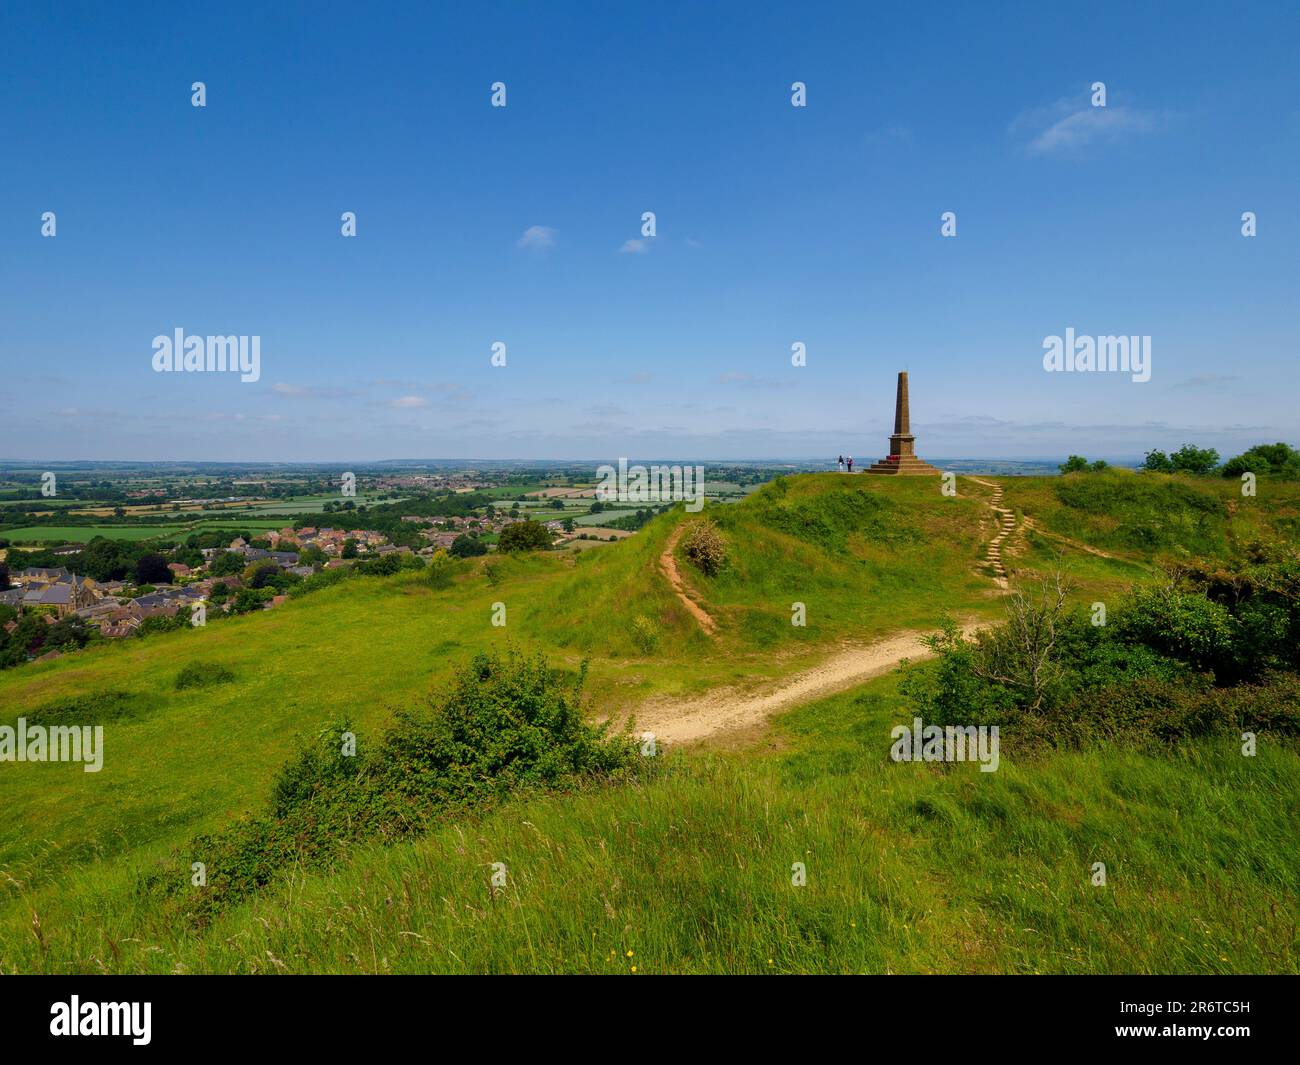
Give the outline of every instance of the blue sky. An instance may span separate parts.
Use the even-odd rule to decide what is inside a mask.
[[[371,6],[77,5],[0,15],[0,458],[348,461],[390,458],[755,458],[885,454],[896,371],[909,370],[918,450],[925,457],[1128,457],[1191,440],[1232,454],[1257,441],[1299,440],[1300,248],[1300,15],[1294,5],[951,5],[547,4]],[[1152,336],[1152,380],[1139,384],[1120,374],[1048,374],[1041,365],[1044,337],[1075,332]],[[175,331],[261,336],[261,379],[153,372],[151,340]],[[634,251],[643,211],[656,212],[658,234]],[[357,212],[358,236],[340,236],[341,212]],[[1257,213],[1258,237],[1241,236],[1241,212]],[[957,213],[957,237],[940,237],[942,212]],[[1090,106],[1092,82],[1106,83],[1107,108]],[[807,107],[791,107],[792,82],[807,83]],[[507,343],[507,366],[489,365],[493,341]],[[507,107],[489,106],[494,81],[507,84]],[[192,82],[206,82],[207,107],[191,107]],[[57,213],[57,237],[40,236],[44,211]],[[807,366],[790,366],[793,342],[807,344]]]

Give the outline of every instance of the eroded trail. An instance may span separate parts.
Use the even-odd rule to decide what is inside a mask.
[[[637,732],[652,732],[658,742],[672,745],[696,742],[757,727],[774,714],[858,685],[893,670],[905,660],[917,661],[933,656],[924,639],[932,630],[902,632],[874,642],[844,645],[823,662],[780,681],[757,688],[725,687],[696,696],[656,698],[634,710]],[[1003,544],[1016,528],[1014,512],[1003,506],[1003,487],[995,482],[970,479],[992,490],[991,509],[995,512],[997,532],[986,548],[984,563],[998,587],[1005,590],[1009,584],[1001,556]],[[658,562],[678,599],[708,635],[716,633],[716,622],[690,595],[673,553],[685,526],[679,525],[669,536]],[[990,622],[967,622],[962,631],[967,637]],[[627,715],[615,715],[620,725]]]
[[[656,699],[642,705],[635,712],[637,732],[653,732],[658,742],[672,745],[699,741],[729,732],[741,731],[760,724],[773,714],[852,687],[889,672],[905,659],[915,661],[932,656],[923,639],[927,632],[904,632],[873,643],[845,646],[826,661],[780,682],[777,686],[757,690],[719,689],[697,697]],[[963,630],[968,636],[981,626],[969,623]]]
[[[1004,490],[1001,484],[970,476],[970,481],[992,489],[990,505],[996,516],[997,532],[987,546],[985,563],[992,573],[994,581],[1000,589],[1007,590],[1009,586],[1007,574],[1002,558],[1002,543],[1015,531],[1015,516],[1012,510],[1002,506]]]
[[[717,625],[713,618],[697,603],[689,595],[674,555],[675,548],[686,526],[681,524],[671,531],[659,560],[660,567],[678,599],[699,624],[705,633],[711,635],[716,632]]]

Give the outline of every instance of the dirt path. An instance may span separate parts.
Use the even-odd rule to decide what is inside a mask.
[[[903,632],[872,643],[845,645],[824,662],[777,683],[756,690],[736,687],[721,688],[692,698],[656,698],[635,709],[637,732],[653,732],[657,742],[672,745],[695,742],[760,725],[773,714],[861,684],[894,669],[905,659],[914,661],[932,657],[923,639],[927,632]],[[680,602],[710,636],[717,631],[714,619],[690,596],[673,553],[685,527],[680,525],[670,535],[658,562]],[[1001,560],[1001,546],[1015,528],[1015,513],[1002,506],[1003,488],[997,483],[970,478],[993,491],[991,506],[997,516],[999,530],[986,548],[986,562],[999,589],[1008,588],[1006,571]],[[962,631],[969,636],[988,623],[967,623]]]
[[[1002,506],[1004,489],[1001,484],[970,476],[970,481],[992,489],[991,508],[997,516],[998,531],[987,546],[985,563],[992,572],[994,581],[1000,589],[1006,590],[1009,586],[1006,570],[1001,558],[1002,544],[1015,530],[1015,516],[1012,510]]]
[[[1112,553],[1095,547],[1045,528],[1035,522],[1032,518],[1026,517],[1022,525],[1028,530],[1032,530],[1043,536],[1064,544],[1076,550],[1105,559],[1136,564],[1136,560]]]
[[[679,524],[670,534],[659,560],[660,567],[680,602],[696,620],[706,634],[713,635],[716,631],[716,622],[704,609],[689,596],[674,555],[675,548],[686,526]]]
[[[635,712],[637,733],[653,732],[657,742],[673,745],[693,742],[758,725],[775,713],[854,686],[893,670],[904,658],[914,661],[932,657],[921,632],[905,632],[871,644],[846,646],[823,663],[799,673],[776,686],[757,691],[722,688],[694,698],[655,699],[641,706]],[[963,631],[969,635],[981,626],[970,623]]]

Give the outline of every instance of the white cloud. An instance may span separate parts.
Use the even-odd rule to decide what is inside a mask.
[[[517,243],[518,248],[538,252],[546,251],[554,247],[556,230],[551,227],[534,225],[527,228]]]
[[[645,254],[648,250],[647,242],[639,239],[629,239],[620,247],[620,252],[626,254]]]
[[[390,406],[397,409],[410,409],[427,407],[429,404],[428,400],[420,396],[408,395],[395,399],[390,402]]]
[[[1031,134],[1025,150],[1031,154],[1049,154],[1080,149],[1097,142],[1113,141],[1124,137],[1153,131],[1160,125],[1161,115],[1123,105],[1096,107],[1070,100],[1058,100],[1055,104],[1023,113],[1010,124],[1009,131],[1012,135]]]

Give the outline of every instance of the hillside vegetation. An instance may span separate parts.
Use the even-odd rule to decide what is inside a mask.
[[[377,849],[360,838],[330,871],[274,872],[197,925],[177,921],[145,883],[162,870],[187,869],[191,843],[274,807],[283,768],[340,721],[373,740],[481,651],[542,651],[571,678],[587,658],[588,710],[601,717],[656,697],[781,676],[816,660],[838,641],[939,626],[945,614],[991,618],[1001,609],[977,563],[992,529],[985,491],[964,480],[957,499],[942,498],[931,479],[783,478],[738,504],[708,510],[727,540],[727,563],[713,578],[689,570],[691,587],[719,624],[716,637],[705,636],[658,571],[659,554],[683,513],[665,514],[622,543],[568,557],[539,554],[461,562],[445,588],[421,572],[346,581],[262,613],[21,668],[0,677],[0,724],[25,717],[106,724],[105,769],[96,775],[59,763],[0,767],[0,966],[8,971],[334,970],[559,971],[671,971],[1295,969],[1297,758],[1289,746],[1268,743],[1248,762],[1226,740],[1207,737],[1170,754],[1124,750],[1048,751],[992,774],[888,763],[881,740],[902,713],[896,676],[786,715],[772,742],[726,755],[673,751],[624,783],[535,788],[431,822],[424,837]],[[1080,580],[1085,600],[1095,587],[1152,579],[1167,558],[1228,558],[1248,539],[1288,536],[1298,513],[1294,491],[1240,503],[1223,483],[1147,476],[1120,483],[1111,510],[1073,483],[1124,474],[1006,482],[1008,504],[1058,540],[1030,531],[1010,569],[1058,565]],[[1124,531],[1153,505],[1162,512],[1158,543],[1134,544]],[[1090,859],[1121,869],[1115,891],[1098,894],[1086,880]],[[512,871],[504,892],[488,883],[493,861]],[[808,862],[808,887],[790,887],[791,862]],[[806,604],[807,626],[791,626],[792,604]],[[491,625],[495,603],[505,603],[507,625]]]

